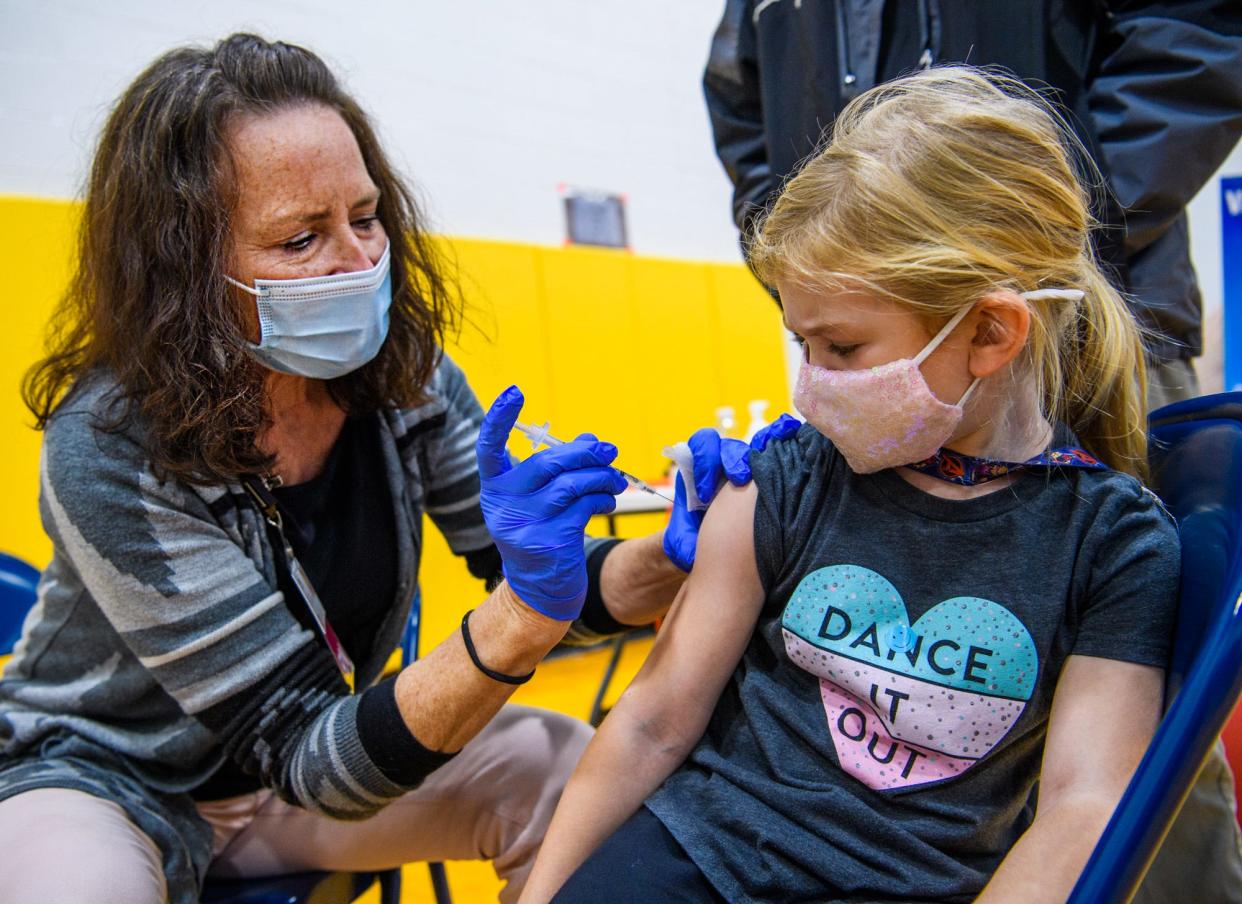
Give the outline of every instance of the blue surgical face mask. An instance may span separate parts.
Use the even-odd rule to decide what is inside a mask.
[[[226,280],[256,297],[261,336],[259,344],[248,344],[248,352],[257,360],[275,371],[317,379],[331,379],[351,373],[375,358],[387,336],[392,292],[389,251],[387,247],[378,263],[368,270],[296,279],[256,279],[253,289],[227,276]]]

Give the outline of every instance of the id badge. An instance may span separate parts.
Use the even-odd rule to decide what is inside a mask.
[[[308,576],[291,549],[287,545],[286,554],[291,579],[304,600],[340,671],[349,688],[353,691],[355,670],[353,663],[327,618],[324,607]]]

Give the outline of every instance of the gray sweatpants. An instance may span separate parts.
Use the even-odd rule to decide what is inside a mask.
[[[586,724],[554,713],[515,705],[505,707],[452,761],[434,773],[419,787],[362,822],[335,821],[285,803],[266,791],[200,804],[199,811],[213,828],[213,857],[209,876],[232,877],[265,876],[314,869],[381,870],[409,862],[454,859],[488,859],[506,884],[500,900],[514,902],[523,887],[562,790],[592,734]],[[159,849],[115,803],[74,790],[49,788],[26,792],[0,802],[1,901],[74,902],[84,904],[161,904],[167,896]]]

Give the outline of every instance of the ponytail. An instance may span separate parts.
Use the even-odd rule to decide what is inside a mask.
[[[1061,353],[1064,381],[1060,393],[1053,384],[1049,408],[1074,431],[1085,447],[1112,468],[1143,479],[1147,476],[1146,393],[1146,371],[1141,331],[1125,302],[1088,254],[1083,256],[1078,286],[1085,292]]]

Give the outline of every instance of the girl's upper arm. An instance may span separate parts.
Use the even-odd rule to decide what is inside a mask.
[[[1180,568],[1180,550],[1175,524],[1156,497],[1136,484],[1114,497],[1112,518],[1100,522],[1107,534],[1094,553],[1086,606],[1081,617],[1072,653],[1066,660],[1057,681],[1046,739],[1040,790],[1041,811],[1062,792],[1107,794],[1115,804],[1152,738],[1163,711],[1164,669],[1175,620]]]
[[[1162,711],[1164,674],[1161,668],[1092,656],[1072,655],[1066,660],[1057,684],[1050,717],[1040,781],[1039,810],[1052,807],[1065,797],[1085,795],[1106,799],[1112,807],[1119,799],[1158,726]]]
[[[1068,656],[1057,682],[1045,746],[1036,818],[1003,860],[977,902],[1064,902],[1115,808],[1154,731],[1161,709],[1163,674],[1159,667],[1084,655]]]
[[[710,507],[701,528],[694,566],[660,630],[654,649],[616,709],[640,716],[643,730],[665,743],[687,748],[700,737],[723,688],[749,642],[765,598],[755,560],[753,526],[757,489],[753,483],[741,487],[725,486]]]

